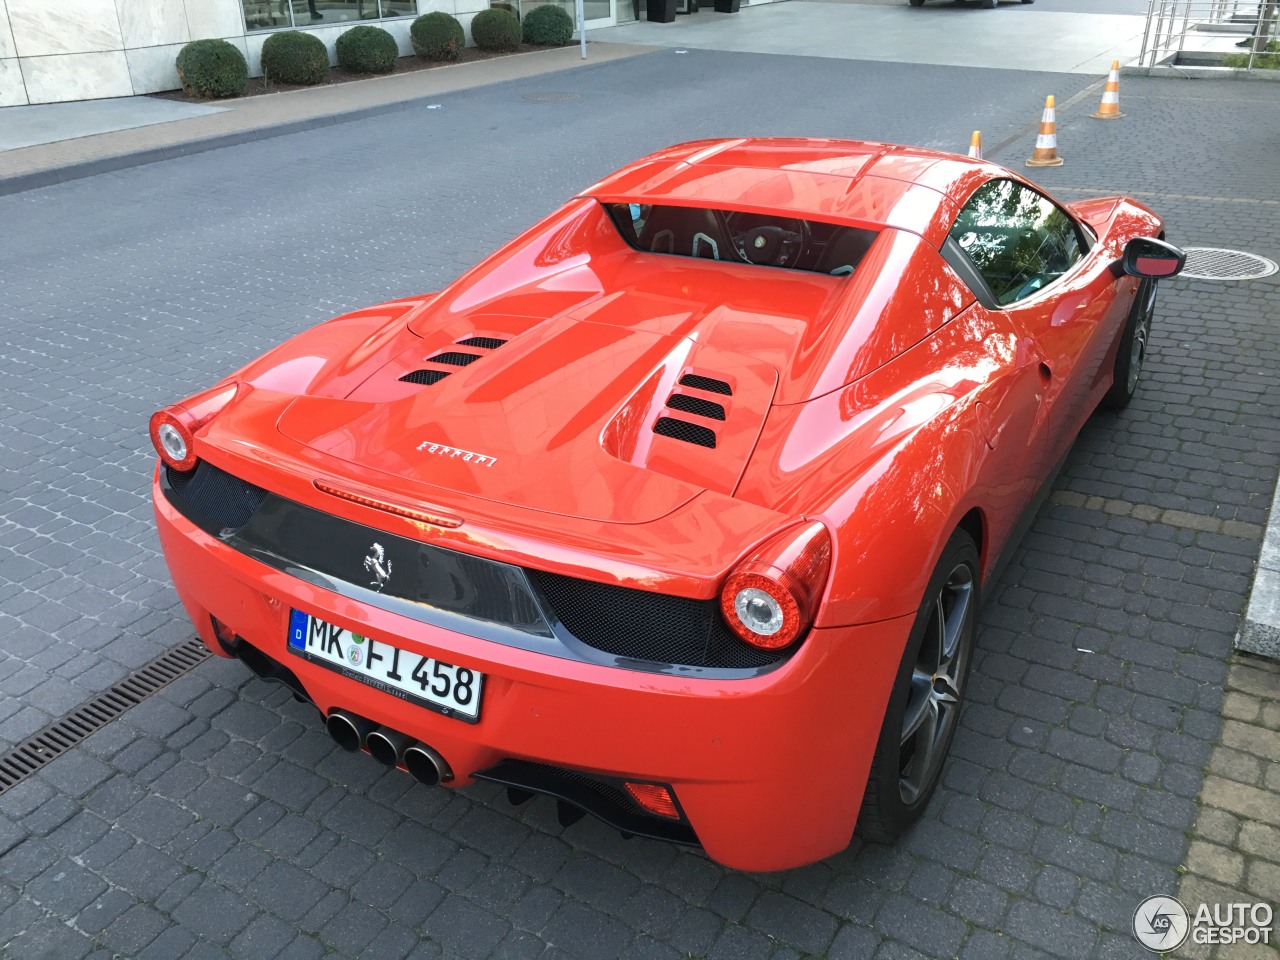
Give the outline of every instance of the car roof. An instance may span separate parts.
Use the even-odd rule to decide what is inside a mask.
[[[954,154],[878,142],[807,138],[741,138],[697,141],[673,146],[630,164],[581,193],[604,202],[663,204],[753,211],[874,228],[889,226],[918,234],[939,246],[961,205],[980,184],[993,177],[1011,175],[1005,168]]]

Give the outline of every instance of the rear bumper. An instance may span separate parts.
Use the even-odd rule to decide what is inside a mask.
[[[217,654],[228,655],[212,634],[211,615],[293,673],[322,713],[341,706],[413,737],[441,752],[457,776],[451,786],[466,786],[475,774],[512,758],[608,776],[669,784],[708,855],[733,868],[760,871],[793,867],[832,855],[850,842],[890,688],[910,626],[910,617],[855,627],[813,630],[795,655],[774,671],[745,679],[722,680],[649,673],[563,659],[464,635],[363,604],[262,564],[201,531],[173,509],[156,486],[153,491],[161,544],[182,602],[205,643]],[[486,679],[479,723],[470,724],[435,713],[290,654],[285,646],[289,615],[293,607],[401,648],[485,673]]]

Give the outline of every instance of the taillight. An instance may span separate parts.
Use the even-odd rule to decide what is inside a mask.
[[[154,413],[150,419],[149,432],[154,446],[163,461],[175,470],[186,472],[192,470],[197,462],[193,442],[194,433],[210,421],[229,403],[236,393],[237,385],[233,384],[211,389]]]
[[[792,644],[812,622],[826,584],[830,565],[831,544],[829,535],[822,523],[814,522],[781,533],[755,550],[737,566],[727,579],[721,594],[721,609],[726,621],[742,640],[760,649],[777,650]]]

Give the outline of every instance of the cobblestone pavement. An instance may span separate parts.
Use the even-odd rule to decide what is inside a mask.
[[[10,957],[180,957],[719,958],[1145,957],[1128,930],[1137,902],[1202,878],[1241,897],[1276,900],[1274,815],[1275,693],[1249,686],[1266,668],[1228,664],[1280,458],[1280,345],[1275,278],[1236,285],[1180,280],[1164,285],[1147,382],[1128,411],[1094,418],[1004,580],[988,596],[968,707],[942,787],[922,823],[895,848],[861,845],[814,867],[771,876],[726,872],[697,852],[618,836],[589,820],[561,829],[546,801],[511,810],[493,789],[431,790],[331,745],[311,711],[230,661],[208,661],[0,797],[0,953]],[[0,446],[5,515],[0,522],[0,748],[7,747],[191,633],[159,560],[147,500],[146,415],[295,331],[352,306],[438,287],[580,186],[638,154],[676,140],[740,132],[858,136],[963,148],[975,126],[1003,148],[995,159],[1020,165],[1046,92],[1068,102],[1091,78],[699,52],[645,56],[563,75],[451,94],[425,107],[0,198]],[[1061,111],[1060,146],[1068,164],[1039,178],[1063,198],[1130,190],[1166,215],[1172,240],[1280,255],[1279,160],[1259,132],[1278,128],[1280,91],[1272,85],[1140,80],[1125,83],[1123,122],[1091,122],[1087,101]],[[526,92],[578,92],[574,103],[529,103]]]

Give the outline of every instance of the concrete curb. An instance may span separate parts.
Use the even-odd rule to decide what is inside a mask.
[[[1280,660],[1280,484],[1278,484],[1269,515],[1246,613],[1236,637],[1235,645],[1240,650]]]

